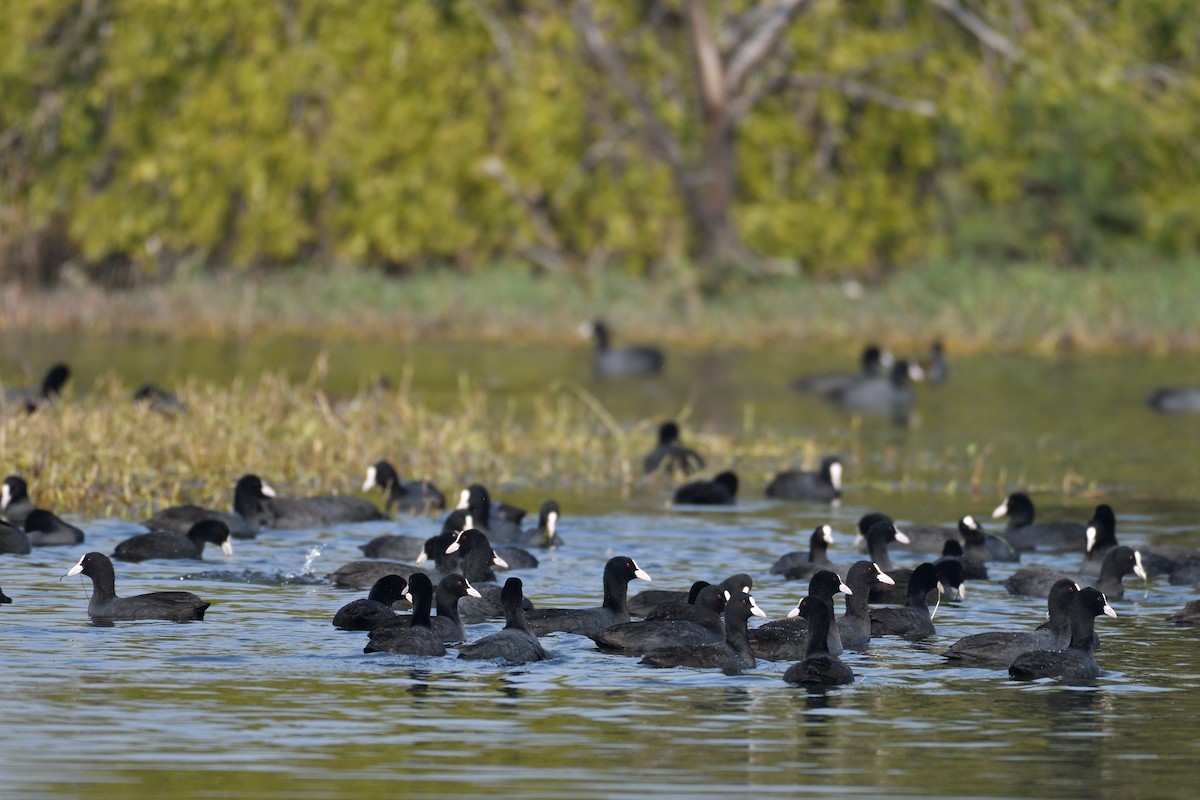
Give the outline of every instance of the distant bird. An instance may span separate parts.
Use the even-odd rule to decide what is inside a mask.
[[[665,364],[665,358],[661,350],[655,347],[640,345],[630,345],[613,348],[608,327],[602,320],[596,320],[590,323],[584,323],[579,330],[580,336],[593,338],[592,364],[593,374],[599,378],[644,376],[663,372]]]
[[[825,393],[826,399],[846,410],[857,413],[887,416],[895,423],[905,423],[911,414],[914,404],[914,395],[910,381],[921,375],[920,368],[901,358],[895,362],[887,376],[877,376]]]
[[[1169,621],[1179,625],[1195,625],[1200,624],[1200,600],[1194,600],[1189,602],[1178,612],[1171,617]]]
[[[686,476],[705,466],[703,458],[694,450],[681,443],[679,426],[672,420],[661,424],[658,431],[658,443],[655,448],[645,455],[643,459],[644,472],[648,474],[661,469],[671,475],[678,473]]]
[[[736,501],[736,496],[738,488],[738,479],[734,471],[724,471],[715,476],[711,481],[696,481],[685,484],[677,488],[673,496],[673,503],[677,505],[733,505]]]
[[[489,491],[483,484],[475,483],[462,490],[456,510],[464,510],[470,515],[471,526],[483,532],[493,544],[507,544],[521,541],[523,537],[521,522],[526,514],[525,509],[500,502],[493,502]]]
[[[1162,413],[1172,414],[1179,413],[1200,413],[1200,387],[1157,388],[1146,400],[1147,404],[1152,408]]]
[[[859,371],[850,373],[821,373],[805,375],[794,379],[789,385],[793,390],[818,393],[823,395],[843,390],[866,379],[874,378],[882,374],[883,370],[890,368],[893,361],[891,354],[875,344],[867,344],[861,353]]]
[[[263,503],[275,496],[274,490],[256,475],[248,474],[241,477],[235,486],[232,513],[189,504],[169,507],[161,510],[142,523],[152,530],[167,530],[185,534],[195,523],[205,519],[218,519],[228,526],[234,538],[254,538],[260,528],[264,511]]]
[[[104,621],[117,620],[164,619],[176,622],[185,622],[202,619],[210,604],[191,592],[177,591],[162,591],[122,598],[115,593],[115,572],[111,561],[106,555],[96,552],[91,552],[84,555],[79,562],[70,568],[64,577],[70,577],[81,573],[92,579],[93,591],[88,607],[88,614],[91,618]]]
[[[1035,509],[1031,498],[1023,492],[1013,492],[992,513],[993,518],[1009,517],[1004,539],[1017,550],[1031,550],[1040,547],[1081,551],[1086,545],[1086,527],[1081,523],[1065,521],[1046,523],[1035,523]]]
[[[6,477],[0,487],[0,517],[15,525],[23,524],[27,516],[35,507],[33,502],[29,496],[27,483],[21,476],[13,474]]]
[[[1125,589],[1122,580],[1125,575],[1132,573],[1143,580],[1147,580],[1147,573],[1142,565],[1140,553],[1127,546],[1122,545],[1112,548],[1106,555],[1098,577],[1079,576],[1079,583],[1093,586],[1115,600],[1124,598]],[[1020,568],[1002,582],[1011,594],[1046,597],[1054,583],[1062,578],[1071,578],[1072,576],[1041,565]]]
[[[146,383],[136,390],[133,396],[134,403],[166,416],[174,416],[186,413],[187,409],[185,404],[175,393],[153,383]]]
[[[229,528],[225,523],[219,520],[200,520],[184,535],[169,531],[153,531],[128,538],[119,543],[114,550],[113,558],[120,561],[137,562],[152,559],[178,559],[201,560],[205,544],[214,544],[229,559],[233,554]]]
[[[1068,683],[1081,683],[1093,680],[1101,675],[1101,670],[1094,656],[1094,626],[1096,616],[1103,614],[1115,618],[1117,614],[1108,603],[1103,593],[1094,588],[1089,587],[1081,590],[1073,599],[1070,614],[1071,637],[1070,643],[1066,648],[1055,650],[1036,650],[1023,653],[1015,658],[1008,670],[1010,678],[1021,680],[1034,680],[1042,678],[1059,678]]]
[[[694,596],[694,602],[669,611],[664,607],[663,617],[637,622],[629,622],[616,624],[591,637],[601,650],[632,655],[643,654],[655,649],[677,645],[694,645],[724,641],[725,633],[723,615],[728,593],[719,585],[705,583]],[[685,608],[689,612],[685,618],[681,613]]]
[[[361,490],[365,492],[377,487],[381,488],[386,495],[385,510],[389,511],[393,510],[422,514],[444,509],[446,505],[444,494],[431,482],[426,480],[402,481],[391,463],[382,459],[368,468]]]
[[[26,517],[24,527],[32,547],[58,546],[66,546],[78,544],[84,541],[85,536],[83,531],[76,527],[67,523],[49,511],[42,509],[35,509]]]
[[[842,685],[852,683],[854,678],[852,670],[829,650],[826,633],[836,628],[832,625],[832,612],[828,604],[819,597],[809,596],[802,599],[798,607],[800,615],[809,621],[809,634],[804,659],[790,667],[784,673],[785,682],[796,685],[813,686]]]
[[[1108,552],[1118,545],[1116,534],[1116,518],[1113,509],[1108,504],[1100,504],[1094,510],[1092,519],[1088,522],[1085,531],[1086,542],[1084,559],[1080,568],[1080,574],[1099,576],[1101,567]]]
[[[7,389],[4,396],[6,406],[10,408],[20,408],[31,414],[41,407],[58,399],[64,386],[71,374],[68,365],[59,363],[52,366],[45,375],[40,385],[36,387],[16,387]]]
[[[564,542],[557,532],[558,522],[561,516],[561,509],[556,500],[547,500],[542,505],[539,511],[538,523],[536,527],[523,531],[521,541],[528,545],[546,548],[554,548],[562,546]]]
[[[820,468],[817,472],[810,472],[798,469],[788,470],[777,474],[766,488],[766,496],[779,499],[824,501],[829,502],[835,501],[841,498],[843,465],[839,456],[827,456],[822,460]]]
[[[471,660],[503,659],[512,665],[545,660],[548,655],[525,620],[523,586],[519,578],[508,578],[500,593],[505,615],[506,625],[502,630],[459,647],[459,658]]]
[[[941,339],[935,339],[931,345],[928,361],[920,363],[925,381],[935,384],[941,384],[946,380],[949,374],[949,368],[945,356],[944,344]]]

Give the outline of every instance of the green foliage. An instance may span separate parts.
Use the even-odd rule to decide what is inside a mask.
[[[243,269],[307,260],[413,269],[445,264],[471,270],[547,247],[576,267],[611,266],[633,276],[686,257],[691,236],[675,177],[638,136],[639,116],[603,73],[585,58],[566,4],[554,0],[328,1],[179,3],[156,0],[24,0],[0,14],[0,277],[29,277],[77,252],[77,263],[100,277],[116,263],[148,277],[187,262]],[[768,256],[798,260],[811,272],[872,273],[955,255],[1075,264],[1107,263],[1152,254],[1183,256],[1200,247],[1200,162],[1194,151],[1200,128],[1200,17],[1189,0],[962,3],[1021,51],[1019,60],[1000,56],[933,3],[916,0],[869,4],[819,1],[789,29],[785,55],[751,79],[761,82],[796,74],[792,89],[766,93],[738,130],[738,181],[733,216],[748,245]],[[678,4],[594,0],[596,19],[626,56],[630,73],[694,163],[704,138],[687,32]],[[714,24],[725,24],[752,3],[712,2]]]

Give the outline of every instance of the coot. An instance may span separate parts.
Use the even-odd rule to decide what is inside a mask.
[[[734,471],[724,471],[715,476],[711,481],[701,480],[687,483],[677,488],[673,496],[673,503],[677,505],[731,505],[735,504],[738,487],[738,479]]]
[[[694,450],[681,443],[679,426],[673,420],[661,424],[658,431],[658,442],[655,448],[643,457],[644,472],[648,474],[661,470],[673,476],[677,473],[687,476],[693,472],[704,467],[704,459]]]
[[[70,568],[64,578],[82,573],[92,579],[93,591],[88,607],[88,616],[94,619],[106,621],[117,620],[163,619],[178,622],[201,620],[210,604],[191,592],[179,591],[161,591],[123,598],[116,595],[115,588],[115,573],[111,560],[100,552],[91,552],[84,555],[79,562]]]
[[[153,530],[166,530],[184,534],[196,523],[204,519],[218,519],[228,526],[234,538],[255,538],[262,523],[263,503],[275,496],[274,490],[256,475],[248,474],[239,478],[234,490],[233,509],[231,513],[189,504],[169,507],[158,512],[142,524]]]
[[[524,609],[523,583],[519,578],[509,577],[500,591],[506,622],[502,630],[473,642],[462,645],[459,649],[459,658],[473,660],[502,659],[512,664],[518,664],[546,660],[547,656],[537,637],[527,624]]]
[[[383,490],[386,496],[384,509],[388,511],[392,510],[410,512],[414,514],[424,514],[434,510],[441,510],[447,506],[443,493],[429,480],[402,481],[391,463],[386,460],[382,460],[368,467],[362,488],[364,492],[377,487]]]
[[[24,527],[32,547],[55,546],[69,546],[83,542],[85,537],[84,532],[75,526],[71,525],[47,510],[41,509],[33,509],[25,519]]]
[[[34,510],[34,505],[28,494],[28,487],[26,481],[18,475],[8,475],[0,487],[0,517],[15,525],[22,525],[30,512]]]
[[[336,612],[332,622],[333,626],[339,629],[349,631],[369,631],[396,616],[393,606],[399,601],[406,599],[407,581],[399,575],[390,574],[382,577],[373,584],[367,598],[359,598],[345,605]]]
[[[1033,680],[1043,678],[1059,678],[1068,683],[1081,683],[1093,680],[1102,674],[1093,652],[1094,630],[1095,617],[1102,613],[1115,619],[1116,613],[1108,603],[1103,593],[1091,586],[1083,589],[1074,597],[1070,612],[1071,642],[1066,648],[1055,650],[1037,650],[1026,652],[1016,657],[1008,670],[1011,678],[1019,680]]]
[[[1008,517],[1008,523],[1004,537],[1011,546],[1019,550],[1032,550],[1040,547],[1082,551],[1086,542],[1086,529],[1083,524],[1066,521],[1034,524],[1035,514],[1034,504],[1029,496],[1021,492],[1016,492],[1009,495],[993,512],[993,518]]]
[[[1095,586],[1107,596],[1117,599],[1123,598],[1125,590],[1122,581],[1125,575],[1132,573],[1145,580],[1147,576],[1141,562],[1140,554],[1127,546],[1121,545],[1110,550],[1106,556],[1098,578],[1079,576],[1079,583]],[[1002,583],[1010,593],[1038,597],[1046,597],[1054,583],[1060,579],[1073,577],[1059,571],[1039,565],[1019,569]]]
[[[590,323],[584,323],[579,330],[580,336],[594,340],[591,361],[594,376],[599,378],[644,376],[663,372],[665,364],[665,357],[660,349],[643,345],[612,346],[610,332],[606,323],[600,320],[595,320]]]
[[[1080,588],[1071,580],[1065,578],[1057,581],[1050,591],[1048,601],[1048,620],[1033,631],[989,631],[963,637],[949,647],[943,654],[951,666],[977,667],[1005,669],[1022,653],[1034,650],[1056,650],[1067,646],[1070,641],[1070,608]]]
[[[210,519],[198,522],[184,535],[168,531],[154,531],[133,536],[119,543],[114,550],[113,558],[120,561],[137,562],[152,559],[180,559],[201,560],[205,544],[214,544],[228,559],[233,554],[229,528],[223,521]]]
[[[890,634],[912,639],[917,639],[934,635],[935,630],[926,598],[926,593],[935,588],[940,588],[935,567],[932,563],[927,562],[918,566],[913,572],[909,580],[905,607],[891,607],[873,608],[869,611],[872,622],[872,636],[876,637]]]
[[[441,637],[432,630],[430,620],[433,597],[433,586],[428,576],[420,572],[410,575],[408,592],[414,609],[408,624],[393,626],[386,622],[381,627],[387,627],[387,636],[376,636],[373,631],[370,641],[364,648],[364,653],[383,652],[395,654],[433,657],[445,655],[446,649]]]
[[[603,601],[601,607],[589,608],[556,608],[536,609],[526,614],[531,629],[539,636],[554,632],[572,633],[587,636],[593,636],[618,623],[631,621],[627,603],[628,584],[635,579],[651,581],[651,577],[637,566],[633,559],[625,556],[615,556],[606,563],[603,575]]]
[[[0,554],[10,553],[20,555],[30,554],[31,550],[31,545],[28,534],[20,528],[0,519]]]
[[[822,460],[819,470],[814,472],[795,469],[777,473],[765,490],[767,497],[792,500],[810,500],[828,502],[839,500],[842,492],[842,482],[843,464],[839,456],[827,456]]]
[[[810,596],[801,600],[798,608],[801,615],[808,620],[810,633],[805,654],[802,661],[791,666],[784,673],[785,683],[805,686],[821,686],[850,684],[854,678],[852,670],[829,650],[825,633],[834,629],[831,609],[825,601],[815,596]]]
[[[434,600],[437,614],[429,619],[431,628],[444,644],[451,644],[461,642],[466,638],[458,607],[460,599],[467,597],[480,597],[480,593],[472,587],[462,575],[451,574],[443,577],[439,582],[434,594]],[[374,646],[377,641],[385,643],[391,639],[393,628],[410,626],[415,614],[415,606],[413,615],[397,615],[385,620],[371,630],[370,639]],[[385,646],[377,645],[375,649],[386,650]]]
[[[810,635],[810,621],[802,613],[803,598],[788,614],[786,618],[770,622],[747,633],[755,657],[776,661],[801,659],[807,651],[807,639]],[[849,598],[854,591],[842,582],[837,574],[829,570],[820,570],[810,579],[808,596],[820,598],[832,609],[834,596],[840,592]],[[831,624],[826,630],[828,651],[836,656],[843,650],[839,627]]]
[[[765,612],[758,607],[751,594],[741,593],[731,596],[727,601],[725,612],[725,641],[694,646],[678,645],[653,650],[645,654],[640,663],[656,667],[686,666],[704,668],[718,668],[728,674],[736,674],[746,669],[753,669],[757,664],[747,638],[747,623],[750,616],[766,617]]]
[[[800,376],[792,381],[788,386],[794,390],[824,394],[844,390],[867,379],[877,377],[886,369],[892,366],[893,359],[891,354],[876,344],[867,344],[860,354],[860,368],[857,372],[843,373],[817,373]]]
[[[808,551],[792,551],[781,556],[770,568],[770,574],[780,574],[787,580],[797,580],[811,577],[815,572],[828,568],[830,562],[827,555],[828,546],[833,544],[832,530],[829,525],[821,525],[816,527],[810,535]]]
[[[723,615],[728,593],[720,585],[706,584],[696,593],[695,602],[687,606],[691,613],[684,617],[672,615],[657,619],[616,624],[591,637],[600,650],[638,656],[654,649],[678,645],[691,646],[724,641],[724,626]]]
[[[1200,387],[1175,387],[1171,388],[1160,388],[1153,392],[1145,401],[1153,408],[1162,413],[1200,413]]]

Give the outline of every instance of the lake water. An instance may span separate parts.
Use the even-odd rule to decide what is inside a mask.
[[[1001,671],[947,669],[939,653],[956,638],[986,629],[1032,629],[1045,615],[1045,601],[1010,597],[999,583],[1014,567],[992,564],[992,581],[971,583],[966,601],[941,606],[936,636],[918,644],[886,637],[844,657],[858,679],[850,686],[814,694],[783,684],[784,663],[760,662],[756,670],[734,677],[694,669],[652,670],[629,658],[598,653],[587,639],[559,635],[543,639],[552,660],[522,667],[361,653],[366,635],[333,630],[334,610],[360,593],[337,589],[323,577],[380,532],[431,535],[440,523],[425,518],[303,531],[272,531],[236,544],[230,562],[117,564],[120,594],[186,587],[214,603],[204,623],[88,623],[89,582],[60,578],[87,550],[107,551],[140,529],[135,520],[73,520],[87,531],[87,544],[0,558],[0,584],[15,604],[0,608],[0,797],[352,798],[380,796],[663,797],[1189,797],[1200,747],[1200,631],[1174,626],[1167,619],[1200,590],[1130,577],[1115,619],[1099,618],[1101,679],[1088,687],[1012,683]],[[778,554],[803,547],[814,525],[829,522],[835,531],[834,561],[853,561],[853,524],[865,511],[886,510],[902,522],[948,523],[969,512],[999,530],[988,514],[1009,490],[1030,488],[1042,518],[1086,520],[1096,502],[1114,505],[1121,542],[1200,545],[1200,418],[1159,417],[1140,403],[1152,388],[1196,377],[1193,361],[1179,357],[957,358],[947,385],[918,387],[917,416],[908,427],[852,416],[783,388],[798,373],[853,362],[852,353],[671,353],[667,376],[646,382],[591,382],[584,350],[286,342],[240,347],[162,342],[91,343],[80,339],[8,340],[0,356],[7,375],[61,356],[76,365],[76,393],[111,371],[131,385],[149,379],[170,385],[191,375],[218,382],[270,368],[303,379],[320,359],[331,391],[355,392],[381,373],[411,381],[413,391],[435,406],[465,378],[518,405],[553,380],[568,380],[591,392],[626,426],[688,413],[685,432],[719,432],[749,443],[779,431],[802,434],[848,459],[846,500],[840,508],[763,499],[765,464],[749,463],[738,507],[708,511],[668,510],[664,483],[640,483],[628,494],[516,483],[494,492],[533,509],[551,494],[565,507],[560,531],[567,544],[520,574],[533,601],[545,605],[597,605],[603,561],[614,554],[632,555],[655,581],[630,588],[678,588],[744,570],[756,576],[755,598],[773,619],[789,611],[807,588],[766,574]],[[1073,570],[1078,555],[1039,553],[1024,560]],[[895,562],[912,566],[924,556],[893,549]],[[489,623],[467,628],[471,640],[499,627]]]

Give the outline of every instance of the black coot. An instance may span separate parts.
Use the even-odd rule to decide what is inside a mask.
[[[887,416],[893,421],[899,423],[907,422],[914,404],[914,395],[910,379],[915,375],[920,375],[920,369],[901,358],[893,364],[888,375],[868,378],[844,387],[824,393],[826,399],[846,410],[858,413]]]
[[[205,544],[214,544],[228,559],[233,554],[228,525],[219,520],[203,520],[195,524],[185,535],[167,531],[154,531],[133,536],[119,543],[114,549],[113,558],[120,561],[137,562],[152,559],[180,559],[201,560]]]
[[[810,635],[810,622],[802,613],[803,598],[786,618],[770,622],[747,633],[755,657],[776,661],[802,659],[807,651],[807,640]],[[829,570],[823,570],[816,573],[810,581],[808,596],[820,598],[832,610],[834,596],[840,592],[849,597],[854,591],[844,584],[836,573]],[[839,655],[843,649],[839,627],[831,624],[827,629],[827,650],[834,655]]]
[[[614,625],[591,637],[601,650],[632,655],[639,655],[655,649],[678,645],[692,646],[723,641],[725,632],[723,618],[728,593],[721,586],[706,583],[697,593],[693,603],[686,606],[690,612],[685,619],[682,615],[638,622],[627,622]]]
[[[526,513],[524,509],[502,503],[493,503],[489,491],[481,484],[472,484],[461,492],[457,509],[466,511],[470,518],[471,526],[483,532],[493,544],[506,544],[520,542],[524,538],[520,523]]]
[[[1000,537],[987,533],[970,514],[959,519],[958,530],[963,542],[964,557],[985,563],[989,561],[1010,562],[1019,561],[1020,553],[1005,540]]]
[[[1009,495],[993,512],[992,518],[1009,517],[1004,537],[1011,546],[1019,550],[1033,550],[1039,547],[1053,549],[1082,551],[1086,543],[1086,526],[1080,523],[1065,521],[1046,523],[1035,523],[1035,507],[1029,496],[1021,492],[1016,492]]]
[[[860,368],[857,372],[841,373],[815,373],[801,376],[795,379],[789,384],[789,388],[799,391],[812,392],[824,395],[833,392],[842,391],[862,381],[880,376],[884,370],[892,366],[892,355],[876,344],[867,344],[860,354]]]
[[[1095,617],[1102,613],[1115,618],[1117,614],[1108,603],[1103,593],[1091,586],[1083,589],[1074,597],[1070,612],[1070,622],[1071,632],[1070,643],[1066,648],[1054,650],[1036,650],[1023,653],[1015,658],[1008,670],[1011,678],[1019,680],[1033,680],[1043,678],[1059,678],[1068,683],[1081,683],[1093,680],[1102,674],[1093,652]]]
[[[1146,401],[1152,408],[1162,413],[1200,413],[1200,387],[1176,387],[1172,388],[1160,388],[1153,392]]]
[[[386,460],[382,460],[368,467],[362,489],[365,492],[377,487],[384,491],[386,498],[384,507],[386,511],[396,510],[418,514],[423,514],[446,508],[446,502],[443,493],[431,482],[426,480],[402,481],[392,464]]]
[[[497,584],[493,567],[507,568],[507,564],[493,549],[487,536],[477,528],[467,528],[446,549],[447,555],[457,555],[457,562],[454,566],[454,570],[465,577],[480,594],[478,598],[471,596],[460,600],[459,609],[464,621],[475,622],[504,616],[502,589]],[[526,611],[530,607],[526,599]]]
[[[1033,631],[990,631],[966,636],[953,644],[943,653],[951,666],[977,667],[1005,669],[1022,653],[1034,650],[1056,650],[1067,646],[1070,641],[1070,608],[1080,588],[1072,581],[1064,578],[1056,582],[1050,592],[1048,600],[1048,620]]]
[[[473,642],[462,645],[459,649],[459,658],[474,660],[502,659],[512,664],[518,664],[546,660],[547,656],[536,635],[527,624],[524,608],[523,584],[519,578],[512,577],[507,579],[500,593],[507,625],[502,630]]]
[[[723,642],[692,646],[676,645],[651,651],[645,654],[640,663],[656,667],[668,667],[685,666],[703,668],[718,668],[728,674],[735,674],[756,667],[756,661],[747,638],[748,620],[750,616],[766,617],[765,613],[757,605],[750,594],[742,593],[732,595],[727,600],[725,612],[725,638]]]
[[[467,597],[480,597],[480,593],[462,576],[457,574],[445,575],[439,582],[433,595],[437,614],[430,619],[430,627],[445,645],[461,642],[466,638],[458,607],[460,599]],[[410,625],[415,615],[415,606],[413,615],[396,615],[372,629],[370,637],[373,644],[376,639],[386,643],[392,635],[391,629],[397,627],[406,627]],[[387,649],[382,646],[375,649]]]
[[[432,630],[430,621],[433,598],[433,586],[428,576],[418,572],[409,577],[408,593],[413,606],[413,612],[406,625],[393,625],[388,621],[373,631],[369,642],[364,648],[364,653],[381,652],[403,655],[426,656],[445,656],[446,649],[441,637]],[[386,627],[386,635],[375,635]]]
[[[673,503],[677,505],[733,505],[736,501],[736,496],[738,488],[738,479],[734,471],[724,471],[715,476],[711,481],[701,480],[687,483],[677,488],[673,496]]]
[[[345,605],[336,612],[332,622],[333,626],[341,630],[354,631],[369,631],[396,616],[393,606],[399,601],[406,600],[407,581],[399,575],[391,574],[382,577],[373,584],[367,598],[359,598]]]
[[[889,553],[889,545],[893,542],[903,545],[909,544],[909,539],[905,533],[897,529],[893,522],[885,515],[879,514],[874,520],[865,534],[868,548],[869,559],[890,575],[894,568]],[[839,572],[848,571],[848,565],[838,565],[833,568]],[[860,520],[860,528],[867,518]]]
[[[7,596],[7,595],[3,593],[2,589],[0,589],[0,604],[11,604],[12,602],[11,598]]]
[[[965,579],[978,580],[985,580],[989,578],[988,568],[986,562],[966,556],[962,545],[956,540],[949,539],[945,542],[941,556],[934,562],[935,566],[943,561],[952,560],[956,561],[962,566]]]
[[[827,645],[828,637],[824,634],[837,628],[832,623],[832,612],[826,601],[814,596],[810,596],[801,600],[798,608],[801,615],[808,621],[811,634],[808,638],[806,651],[802,660],[788,668],[784,674],[785,682],[796,685],[811,686],[844,685],[853,682],[854,677],[851,669],[831,652]]]
[[[31,553],[31,545],[28,534],[20,528],[0,519],[0,554],[10,554],[25,555]]]
[[[278,529],[298,530],[337,524],[385,520],[387,516],[366,499],[343,495],[320,495],[307,497],[274,496],[262,501],[262,522],[267,527]]]
[[[590,636],[597,635],[612,625],[630,621],[627,599],[628,585],[634,578],[651,582],[651,577],[637,566],[633,559],[625,556],[615,556],[606,563],[603,574],[603,601],[600,607],[578,609],[574,608],[557,608],[537,609],[528,613],[527,617],[531,630],[540,636],[555,632],[562,632]]]
[[[1194,600],[1189,602],[1178,612],[1171,617],[1170,621],[1176,624],[1183,625],[1196,625],[1200,624],[1200,600]]]
[[[53,402],[59,398],[61,391],[71,374],[68,365],[59,363],[50,367],[44,376],[41,384],[35,387],[15,387],[5,390],[5,403],[7,407],[15,409],[19,408],[31,414],[45,404]]]
[[[590,323],[584,323],[579,330],[581,336],[593,338],[593,348],[591,357],[593,374],[600,378],[645,376],[663,372],[665,365],[665,357],[660,349],[643,345],[612,346],[610,332],[606,323],[600,320],[596,320]]]
[[[1085,555],[1079,571],[1081,575],[1099,576],[1103,562],[1109,551],[1117,546],[1115,513],[1109,504],[1101,504],[1096,507],[1085,529]]]
[[[556,500],[547,500],[542,505],[539,511],[537,527],[523,531],[521,539],[524,544],[550,549],[562,546],[565,541],[557,534],[557,526],[562,513],[560,507]]]
[[[88,616],[94,619],[106,621],[117,620],[163,619],[178,622],[201,620],[210,604],[193,593],[181,591],[162,591],[122,598],[117,596],[115,590],[115,574],[112,562],[106,555],[96,552],[86,553],[63,577],[73,576],[81,573],[92,579],[93,591],[88,607]]]
[[[1147,576],[1141,564],[1140,554],[1127,546],[1121,545],[1110,550],[1106,556],[1098,579],[1079,575],[1079,582],[1095,586],[1107,596],[1122,599],[1125,591],[1122,580],[1125,575],[1132,573],[1145,580]],[[1038,597],[1047,597],[1051,588],[1059,579],[1074,577],[1053,569],[1039,565],[1019,569],[1002,583],[1010,593]]]
[[[33,509],[25,519],[24,527],[32,547],[55,546],[68,546],[81,543],[85,538],[84,532],[75,526],[71,525],[47,510],[41,509]]]
[[[629,601],[630,613],[642,616],[647,620],[686,619],[694,619],[695,615],[694,602],[708,582],[696,581],[687,593],[667,590],[647,590],[639,593]],[[730,595],[741,593],[751,593],[754,583],[752,577],[745,573],[737,573],[722,580],[717,585]],[[640,610],[634,612],[635,604]]]
[[[828,456],[823,459],[819,470],[815,472],[794,469],[778,473],[768,485],[765,491],[767,497],[792,500],[810,500],[828,502],[839,500],[841,496],[843,465],[839,456]]]
[[[834,543],[830,525],[821,525],[816,527],[810,535],[808,551],[792,551],[781,556],[770,568],[770,574],[780,574],[787,580],[796,580],[810,578],[814,573],[829,567],[830,563],[827,553],[828,547]]]
[[[28,494],[28,487],[26,481],[18,475],[8,475],[0,486],[0,517],[15,525],[22,525],[30,512],[34,510],[34,505]]]
[[[938,598],[934,592],[939,591],[960,599],[965,599],[965,571],[963,563],[955,559],[939,559],[933,563],[937,578],[938,588],[931,589],[926,598],[926,602],[936,602]],[[871,590],[869,599],[871,603],[890,604],[906,604],[908,594],[907,589],[914,570],[903,568],[897,568],[886,573],[895,581],[893,585],[884,585],[876,584]]]
[[[244,475],[238,480],[234,490],[233,513],[192,505],[171,506],[158,512],[142,524],[153,530],[165,530],[185,534],[196,523],[205,519],[218,519],[226,523],[234,538],[254,538],[260,528],[264,511],[263,503],[275,496],[274,490],[256,475]]]
[[[894,583],[890,576],[880,571],[872,561],[862,560],[852,565],[847,574],[845,582],[853,593],[845,596],[845,614],[836,620],[844,649],[864,649],[869,646],[871,637],[871,621],[868,600],[871,589],[877,585],[890,585]]]
[[[917,639],[934,635],[935,630],[925,595],[931,590],[939,587],[936,570],[933,564],[926,562],[916,567],[909,580],[905,607],[892,607],[874,608],[869,611],[872,622],[872,636],[896,635],[912,639]]]
[[[658,431],[658,442],[655,448],[643,457],[644,472],[648,474],[661,470],[673,476],[677,473],[686,476],[697,470],[702,469],[705,465],[703,458],[694,450],[685,446],[681,441],[679,427],[673,420],[661,424]]]

